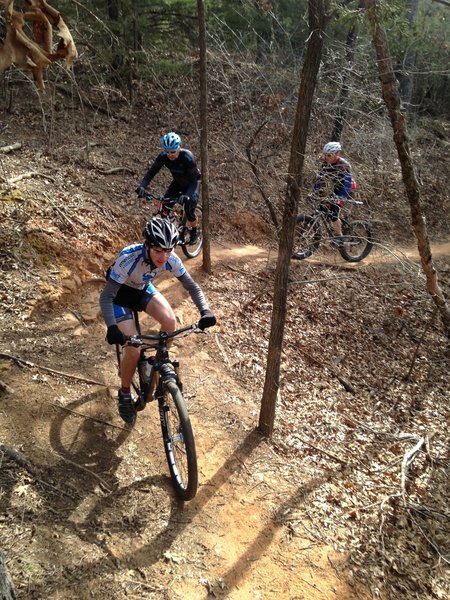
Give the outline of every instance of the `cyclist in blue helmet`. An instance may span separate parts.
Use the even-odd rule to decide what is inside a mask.
[[[351,197],[353,186],[353,180],[351,171],[351,167],[348,161],[340,156],[341,150],[341,143],[334,141],[325,144],[323,148],[324,159],[318,176],[313,188],[316,191],[326,188],[331,198],[327,201],[322,202],[320,207],[325,213],[327,220],[330,220],[335,234],[333,242],[336,245],[342,245],[342,223],[339,217],[340,211],[345,204],[345,200]]]
[[[168,168],[173,178],[164,195],[171,198],[183,196],[184,204],[191,236],[187,244],[195,244],[198,239],[197,222],[195,214],[195,210],[198,200],[201,175],[192,152],[181,147],[182,141],[180,136],[175,132],[169,132],[161,138],[161,151],[150,167],[139,185],[135,190],[139,197],[144,197],[145,190],[163,166]]]

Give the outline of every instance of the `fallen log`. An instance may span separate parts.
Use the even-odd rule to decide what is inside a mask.
[[[9,145],[1,147],[0,148],[0,152],[5,154],[21,148],[22,146],[22,144],[18,142]]]

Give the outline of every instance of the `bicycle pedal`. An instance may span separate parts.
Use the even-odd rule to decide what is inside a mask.
[[[145,409],[147,403],[144,399],[140,399],[138,400],[137,400],[134,406],[135,410],[138,412],[139,412]]]

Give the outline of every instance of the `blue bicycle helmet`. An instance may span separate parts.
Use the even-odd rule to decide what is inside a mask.
[[[181,145],[181,137],[174,132],[170,132],[162,137],[161,144],[163,151],[170,153],[176,152],[180,149]]]

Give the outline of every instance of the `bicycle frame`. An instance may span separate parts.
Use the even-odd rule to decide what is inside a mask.
[[[202,250],[201,220],[202,208],[198,204],[195,208],[196,218],[198,221],[197,229],[201,232],[197,237],[197,241],[193,244],[189,243],[190,235],[190,227],[187,218],[184,201],[179,197],[173,198],[169,198],[161,196],[156,196],[149,192],[145,192],[144,197],[147,201],[153,202],[156,211],[153,216],[167,219],[174,223],[178,230],[179,234],[179,240],[178,244],[187,258],[195,258]]]
[[[167,461],[173,485],[176,493],[183,501],[192,499],[196,494],[198,483],[198,470],[194,436],[180,381],[178,375],[178,361],[170,359],[168,344],[169,340],[181,334],[187,334],[199,331],[197,323],[193,324],[170,333],[162,332],[155,335],[141,335],[137,310],[134,314],[138,334],[127,338],[126,344],[140,348],[140,359],[148,360],[145,353],[151,350],[156,350],[156,358],[151,362],[152,368],[151,374],[147,373],[148,364],[144,364],[145,369],[138,368],[139,384],[134,381],[133,386],[138,393],[138,400],[135,404],[135,411],[144,410],[147,400],[157,399],[159,418]],[[119,352],[119,365],[121,357]]]
[[[318,202],[311,201],[314,210],[313,219],[314,226],[318,223],[323,224],[326,231],[330,239],[334,238],[336,234],[331,224],[331,220],[326,218],[326,211],[320,209],[320,204],[326,202],[333,203],[330,199],[323,198]],[[363,205],[364,202],[350,199],[346,199],[344,206],[340,206],[339,217],[343,225],[348,224],[351,211],[350,205]]]
[[[184,202],[177,198],[166,198],[163,196],[155,196],[147,192],[146,191],[145,198],[150,202],[152,202],[155,209],[154,215],[163,217],[173,222],[179,221],[180,225],[184,225],[186,222],[184,207]]]
[[[139,361],[148,360],[146,353],[152,350],[156,350],[156,355],[152,365],[152,373],[150,381],[144,381],[138,369],[139,381],[139,386],[134,384],[135,391],[141,394],[140,400],[145,404],[149,401],[162,398],[162,380],[174,379],[181,386],[178,376],[179,361],[170,359],[169,353],[169,349],[167,345],[169,340],[183,333],[187,334],[200,331],[195,323],[170,333],[162,331],[154,335],[141,335],[138,312],[134,310],[134,319],[138,332],[138,336],[130,336],[127,341],[127,345],[135,346],[140,348],[140,356]],[[142,392],[146,394],[142,398]]]

